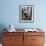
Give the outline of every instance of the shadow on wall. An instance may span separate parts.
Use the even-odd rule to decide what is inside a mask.
[[[7,31],[5,29],[5,31],[2,29],[6,28],[4,24],[0,24],[0,43],[2,43],[2,40],[3,32]]]

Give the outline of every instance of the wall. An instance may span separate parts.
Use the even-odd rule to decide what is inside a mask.
[[[16,27],[14,28],[21,28],[19,29],[24,28],[35,28],[39,27],[42,28],[46,33],[46,20],[45,22],[46,18],[46,7],[45,3],[46,5],[46,0],[0,0],[0,32],[3,26],[3,28],[10,24],[12,24]],[[32,5],[33,3],[34,7],[34,23],[20,23],[19,20],[19,5]]]
[[[43,20],[46,20],[46,12],[45,14],[46,10],[46,5],[45,7],[46,1],[44,0],[45,1],[41,0],[43,1],[39,0],[23,0],[25,1],[21,0],[0,0],[1,7],[0,5],[1,8],[0,11],[1,9],[0,20],[0,26],[2,24],[6,26],[10,24],[12,24],[17,28],[27,28],[31,27],[29,28],[34,27],[39,27],[39,25],[42,27],[46,28],[46,22]],[[20,23],[19,20],[19,5],[32,5],[33,3],[34,7],[34,23]]]

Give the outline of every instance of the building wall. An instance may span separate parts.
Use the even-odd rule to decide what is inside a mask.
[[[0,26],[1,24],[6,26],[10,24],[12,24],[17,28],[27,28],[31,27],[29,28],[34,27],[40,27],[38,26],[45,28],[46,28],[46,20],[45,22],[46,18],[46,5],[45,7],[46,1],[44,0],[23,0],[25,1],[21,0],[0,0]],[[34,5],[34,23],[20,23],[19,20],[19,5]]]

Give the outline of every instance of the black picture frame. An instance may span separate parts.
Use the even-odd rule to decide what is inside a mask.
[[[23,23],[24,22],[25,23],[34,22],[34,5],[19,5],[19,21]]]

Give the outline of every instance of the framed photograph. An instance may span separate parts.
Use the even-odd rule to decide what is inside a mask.
[[[20,5],[19,8],[19,21],[22,22],[34,22],[34,5]]]

